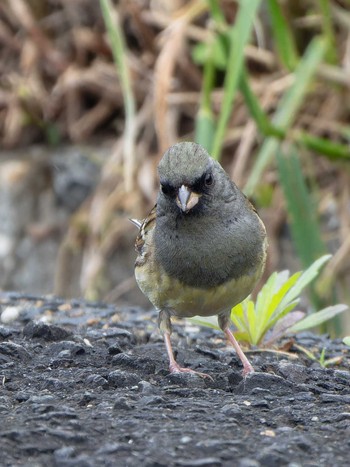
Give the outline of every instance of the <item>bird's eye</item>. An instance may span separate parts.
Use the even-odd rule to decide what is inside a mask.
[[[174,195],[175,193],[175,188],[171,185],[167,183],[162,183],[161,185],[161,189],[164,194],[170,196]]]
[[[213,180],[213,175],[211,173],[207,173],[204,180],[206,186],[210,186],[213,184],[214,178]]]

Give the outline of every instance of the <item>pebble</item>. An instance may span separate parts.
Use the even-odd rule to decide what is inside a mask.
[[[308,369],[304,366],[298,364],[282,361],[278,365],[278,372],[284,377],[288,380],[298,384],[298,383],[302,383],[306,381],[309,375]]]
[[[17,320],[19,317],[22,309],[20,307],[14,306],[8,306],[2,311],[1,316],[1,322],[5,324],[8,324],[12,322]]]
[[[282,396],[290,394],[294,392],[293,384],[290,382],[288,382],[283,378],[279,376],[268,373],[253,372],[255,373],[248,374],[246,378],[239,384],[235,391],[238,394],[245,394],[249,395],[257,388],[266,389],[272,392],[276,395]]]
[[[130,387],[138,384],[140,380],[140,377],[134,373],[131,373],[126,371],[118,370],[114,370],[108,374],[108,383],[112,386],[116,388],[119,388]]]
[[[91,374],[86,378],[86,382],[89,386],[93,388],[100,387],[106,387],[108,386],[108,382],[107,379],[98,374]]]
[[[63,340],[72,335],[72,333],[59,326],[45,323],[41,322],[30,322],[23,328],[23,334],[26,338],[30,339],[37,338],[42,339],[45,341],[56,341]]]
[[[126,399],[125,397],[120,397],[116,399],[113,406],[113,410],[131,410],[133,407]]]
[[[179,460],[175,462],[176,467],[177,466],[184,467],[221,467],[223,462],[219,459],[221,458],[213,457],[205,457],[207,458],[202,458],[191,460],[192,461],[186,460]]]

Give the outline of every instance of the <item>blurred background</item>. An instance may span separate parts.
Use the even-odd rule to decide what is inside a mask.
[[[229,0],[73,0],[1,0],[0,8],[0,286],[2,290],[18,290],[34,294],[56,294],[67,297],[82,296],[92,300],[105,300],[122,304],[149,305],[137,288],[133,275],[135,228],[128,220],[129,216],[143,219],[154,203],[158,186],[156,167],[163,152],[171,145],[182,140],[196,141],[204,145],[221,163],[258,209],[268,230],[269,254],[264,280],[274,271],[288,268],[293,272],[306,267],[327,251],[334,255],[311,292],[311,303],[315,307],[341,302],[350,303],[350,0],[275,0],[240,2]],[[349,325],[344,321],[337,324],[337,335],[349,333]]]

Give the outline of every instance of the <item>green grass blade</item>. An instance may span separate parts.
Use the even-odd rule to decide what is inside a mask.
[[[322,17],[322,23],[324,34],[326,38],[328,47],[327,52],[327,60],[331,63],[337,63],[338,61],[336,46],[336,42],[333,25],[331,2],[330,0],[320,0],[316,3],[318,3],[321,13]]]
[[[279,138],[284,138],[285,132],[273,126],[270,121],[268,117],[262,108],[257,98],[251,88],[248,75],[244,67],[243,66],[242,74],[240,82],[240,90],[243,96],[250,113],[256,124],[260,132],[264,135],[275,136]]]
[[[324,56],[326,51],[326,42],[323,38],[315,37],[308,47],[295,72],[295,79],[294,83],[281,100],[272,120],[273,124],[286,130],[290,127],[300,107],[304,101],[305,96],[311,83],[316,71]],[[252,195],[261,178],[263,172],[278,150],[279,141],[273,138],[267,138],[257,156],[255,164],[244,190],[248,197]]]
[[[136,106],[131,83],[132,82],[127,62],[125,42],[118,15],[117,10],[113,8],[111,0],[100,0],[100,5],[111,46],[112,52],[120,80],[124,104],[125,112],[124,151],[124,170],[126,190],[130,192],[133,187],[133,180],[135,161],[135,141],[136,133],[135,128]]]
[[[204,64],[203,77],[203,86],[200,106],[195,123],[195,141],[207,149],[209,153],[211,153],[215,132],[215,124],[211,104],[211,93],[215,85],[215,81],[216,71],[214,59],[215,47],[215,43],[213,38],[212,43],[208,44],[206,60]]]
[[[316,208],[309,193],[303,176],[299,158],[293,148],[288,156],[283,155],[281,151],[277,151],[277,159],[279,176],[285,199],[287,204],[287,208],[290,218],[292,234],[296,249],[304,267],[307,267],[326,252],[321,236],[320,229],[316,215]]]
[[[291,29],[282,12],[279,2],[276,0],[268,0],[267,3],[270,14],[274,39],[279,57],[282,64],[290,71],[294,70],[298,62],[298,55],[293,35]]]
[[[322,138],[311,135],[304,132],[298,132],[294,137],[294,141],[299,142],[307,148],[317,152],[322,155],[326,156],[332,160],[339,160],[341,159],[350,160],[350,145],[342,144]]]
[[[214,158],[219,160],[227,126],[232,110],[233,103],[239,83],[244,59],[244,49],[250,38],[253,25],[261,0],[252,0],[248,1],[241,1],[235,24],[231,29],[229,36],[229,53],[227,69],[224,84],[224,90],[223,105],[220,114],[213,144],[212,154]]]

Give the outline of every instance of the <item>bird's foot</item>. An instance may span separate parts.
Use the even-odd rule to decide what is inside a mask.
[[[196,371],[189,368],[179,366],[177,363],[172,363],[171,365],[170,363],[169,369],[171,373],[187,373],[196,375],[202,378],[208,378],[212,381],[214,381],[212,377],[209,375],[208,374]]]

